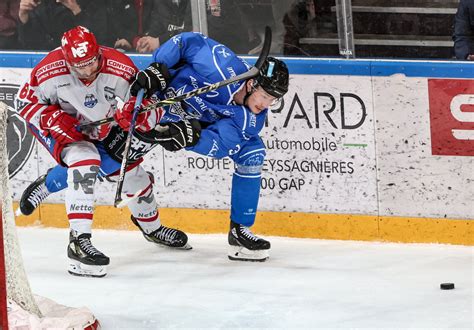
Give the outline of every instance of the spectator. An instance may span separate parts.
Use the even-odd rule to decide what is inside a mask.
[[[314,0],[299,0],[294,2],[291,7],[285,15],[283,20],[286,31],[284,38],[284,46],[283,51],[285,55],[309,55],[306,51],[301,48],[300,39],[304,37],[315,37],[317,34],[316,14]]]
[[[190,30],[191,14],[189,0],[122,0],[118,6],[116,1],[111,0],[111,5],[108,6],[109,16],[117,18],[111,20],[111,25],[110,32],[118,35],[112,46],[127,51],[131,51],[135,50],[141,53],[148,53],[159,47],[160,43],[164,42],[174,35],[183,32],[185,16],[188,15],[189,20],[186,24]]]
[[[135,49],[140,35],[146,33],[149,24],[150,14],[152,12],[153,4],[152,0],[122,0],[118,1],[110,0],[108,7],[108,16],[111,17],[109,29],[116,37],[113,43],[113,47],[127,51],[131,51]]]
[[[20,3],[20,0],[2,0],[0,3],[0,49],[14,49],[18,48],[18,35],[17,33],[18,15]]]
[[[249,38],[252,44],[253,43],[257,42],[258,46],[250,50],[248,54],[258,54],[261,50],[265,26],[271,26],[273,33],[272,43],[270,52],[276,54],[282,54],[283,50],[285,31],[284,18],[286,14],[295,1],[295,0],[250,0],[240,2],[235,1],[241,9],[242,15],[248,23]]]
[[[75,26],[80,25],[87,27],[95,34],[99,43],[105,43],[107,38],[106,21],[106,7],[104,2],[91,0],[21,0],[18,16],[20,21],[19,28],[19,37],[22,47],[26,49],[49,50],[57,47],[60,43],[61,37],[64,32]]]
[[[138,34],[138,38],[132,47],[141,53],[147,53],[152,52],[165,42],[175,35],[185,31],[192,31],[192,21],[191,4],[189,0],[153,0],[152,10],[144,10],[143,23],[144,28],[142,32]],[[247,53],[252,47],[249,43],[248,29],[245,29],[246,23],[243,19],[242,12],[236,0],[228,0],[224,1],[216,0],[207,0],[206,4],[208,31],[210,37],[228,45],[238,53]],[[132,45],[119,43],[115,46],[127,46],[123,49],[131,49]]]
[[[184,31],[188,31],[192,30],[192,25],[191,6],[189,0],[154,0],[152,17],[148,32],[137,40],[136,50],[141,53],[153,52],[157,48],[163,43],[172,37]]]
[[[226,45],[236,53],[241,54],[247,54],[249,50],[255,47],[259,43],[250,43],[250,41],[247,17],[244,16],[241,6],[237,0],[207,0],[206,3],[207,12],[208,36]]]
[[[285,30],[284,18],[286,14],[294,4],[294,0],[291,1],[287,0],[272,0],[272,5],[273,23],[273,36],[274,34],[272,45],[271,52],[277,54],[283,54],[284,44]],[[307,10],[309,10],[309,5],[311,1],[303,1],[305,4],[308,3],[308,7]],[[313,14],[314,12],[314,6],[313,8]]]
[[[457,59],[466,60],[474,60],[474,2],[471,0],[461,0],[459,4],[457,12],[455,16],[455,22],[453,38],[454,42],[454,47],[455,55]]]
[[[191,26],[190,22],[191,14],[188,0],[121,0],[119,5],[115,0],[110,0],[108,15],[112,17],[109,30],[112,33],[118,35],[113,44],[114,47],[127,51],[131,51],[135,50],[141,53],[151,52],[170,37],[183,31],[185,15],[188,14],[189,18],[187,26]]]

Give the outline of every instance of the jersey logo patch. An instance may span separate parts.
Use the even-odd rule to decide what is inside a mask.
[[[98,102],[97,98],[92,94],[87,94],[85,97],[84,106],[88,107],[89,108],[93,108]]]
[[[115,99],[115,88],[110,87],[106,86],[104,88],[104,95],[107,101],[109,102],[113,102]]]
[[[43,81],[56,76],[64,74],[68,72],[68,70],[66,66],[66,62],[64,60],[61,60],[50,63],[49,63],[41,67],[34,73],[39,84]]]
[[[107,66],[116,70],[118,70],[133,75],[136,73],[135,69],[132,67],[117,61],[111,59],[107,59]]]
[[[38,69],[36,72],[36,76],[38,77],[49,71],[59,68],[64,67],[66,67],[66,63],[65,60],[60,60],[50,63],[46,64]]]
[[[225,59],[226,58],[231,55],[230,53],[226,52],[225,48],[221,48],[218,52],[217,50],[217,53],[222,55]]]

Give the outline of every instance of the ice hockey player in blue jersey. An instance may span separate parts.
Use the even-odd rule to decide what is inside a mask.
[[[160,143],[166,150],[175,151],[183,148],[207,156],[217,158],[229,157],[236,163],[232,181],[230,227],[228,237],[229,247],[229,256],[230,260],[265,261],[269,256],[270,242],[253,234],[249,229],[255,222],[260,190],[261,172],[265,155],[265,148],[259,134],[264,125],[268,107],[282,97],[288,90],[289,78],[288,69],[284,62],[268,56],[258,76],[253,79],[238,82],[201,95],[190,98],[179,104],[175,104],[164,108],[165,112],[158,126],[161,134],[168,134],[170,139],[163,139]],[[251,66],[234,54],[230,49],[214,40],[198,33],[187,32],[177,35],[158,48],[153,55],[153,61],[147,69],[139,72],[131,86],[131,94],[135,96],[141,88],[145,89],[148,97],[154,94],[161,99],[183,94],[200,87],[221,81],[248,71]],[[50,183],[60,181],[60,169],[54,168],[42,183],[51,192],[58,189]],[[116,114],[116,122],[127,131],[131,116],[130,109],[124,108]],[[186,123],[199,121],[202,128],[199,139],[188,145],[187,137],[192,136],[189,129],[200,130],[193,125],[183,125],[183,119]],[[21,199],[31,208],[27,201],[30,196],[24,194]],[[32,208],[37,207],[37,200]]]

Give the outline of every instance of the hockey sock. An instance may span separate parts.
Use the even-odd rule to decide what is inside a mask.
[[[124,183],[123,190],[127,197],[131,197],[139,191],[141,191],[137,198],[132,199],[128,204],[128,207],[133,216],[137,221],[143,231],[148,234],[158,229],[161,225],[156,201],[153,192],[153,179],[151,175],[144,170],[141,166],[137,166],[137,167],[127,172]]]
[[[248,227],[252,226],[254,223],[258,205],[260,188],[260,175],[244,175],[234,172],[232,182],[231,205],[231,220]]]
[[[71,167],[67,169],[68,187],[66,190],[65,197],[66,210],[69,220],[71,229],[81,233],[91,233],[94,205],[94,187],[99,167],[98,165],[86,165],[84,166]]]

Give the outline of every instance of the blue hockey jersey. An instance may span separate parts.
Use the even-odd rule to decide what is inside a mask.
[[[249,70],[250,66],[246,61],[236,56],[230,49],[214,40],[199,33],[187,32],[175,36],[157,49],[153,55],[154,61],[166,64],[170,71],[172,79],[167,90],[158,97],[167,98],[186,93],[198,88],[222,81],[243,73]],[[204,122],[213,123],[224,118],[231,118],[234,126],[241,134],[241,139],[246,140],[252,136],[256,136],[264,126],[267,110],[255,115],[246,106],[236,105],[233,101],[233,96],[239,89],[243,87],[244,81],[240,81],[188,99],[183,102],[183,107],[179,103],[168,108],[161,122],[179,121],[183,115],[183,108],[186,115]]]

